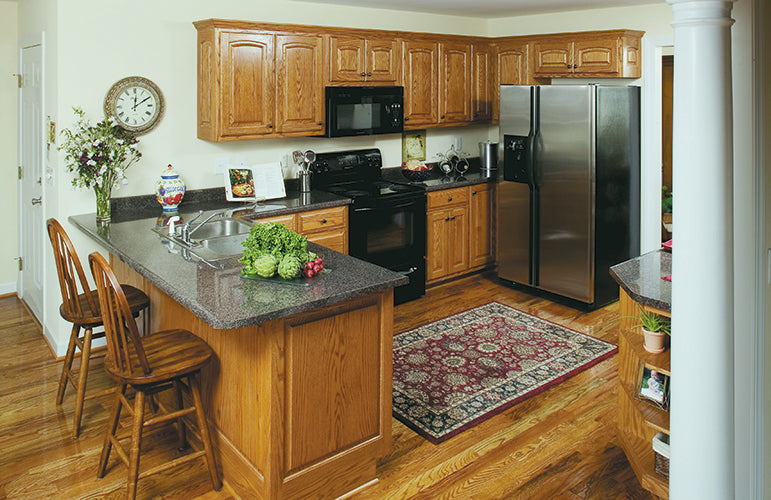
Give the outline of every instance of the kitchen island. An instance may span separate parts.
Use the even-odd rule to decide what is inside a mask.
[[[404,276],[310,243],[308,248],[322,255],[328,272],[297,284],[242,279],[236,256],[211,261],[197,258],[153,230],[159,217],[131,217],[123,214],[107,225],[97,225],[93,214],[69,217],[70,222],[106,248],[119,280],[142,289],[150,296],[152,330],[184,327],[206,341],[216,353],[216,359],[203,374],[204,405],[213,427],[218,460],[225,484],[243,498],[335,498],[376,479],[376,462],[391,450],[391,384],[393,300],[392,288],[407,282]]]

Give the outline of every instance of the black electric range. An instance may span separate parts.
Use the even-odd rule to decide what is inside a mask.
[[[316,154],[316,160],[310,166],[312,188],[350,197],[353,201],[349,208],[349,251],[350,255],[404,274],[410,282],[394,290],[396,304],[420,297],[425,293],[426,213],[426,196],[424,187],[386,180],[381,177],[382,157],[378,148]]]

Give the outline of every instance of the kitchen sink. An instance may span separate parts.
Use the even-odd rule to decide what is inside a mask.
[[[203,240],[208,240],[214,238],[226,237],[236,235],[248,234],[251,226],[235,219],[220,219],[207,222],[201,226],[193,226],[191,240],[200,242]]]
[[[248,237],[248,233],[243,233],[234,235],[212,238],[203,240],[199,240],[200,245],[192,250],[195,253],[201,254],[201,257],[206,258],[222,257],[226,256],[239,255],[243,252],[243,247],[241,243]]]

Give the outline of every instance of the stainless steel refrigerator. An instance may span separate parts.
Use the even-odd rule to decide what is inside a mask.
[[[502,85],[500,91],[500,126],[497,219],[497,245],[498,277],[532,289],[567,298],[590,309],[606,305],[618,298],[618,288],[609,273],[609,267],[639,255],[640,243],[640,88],[631,86],[564,85],[534,86],[516,86]]]

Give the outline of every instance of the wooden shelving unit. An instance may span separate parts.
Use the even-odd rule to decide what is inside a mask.
[[[649,354],[643,347],[643,337],[641,333],[632,329],[633,320],[627,317],[637,315],[637,303],[621,288],[619,304],[620,314],[619,339],[618,416],[618,440],[643,488],[662,498],[668,498],[668,479],[656,473],[654,467],[654,453],[652,447],[652,439],[659,432],[669,433],[669,412],[634,397],[641,363],[666,375],[670,376],[670,358],[668,349],[660,354]],[[670,316],[670,312],[644,307],[659,314]]]

